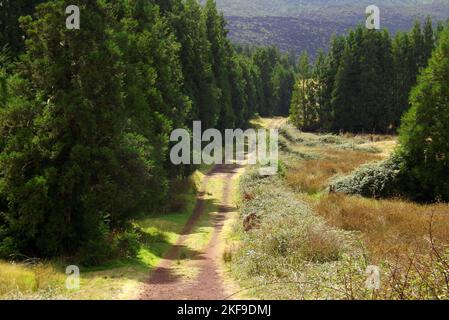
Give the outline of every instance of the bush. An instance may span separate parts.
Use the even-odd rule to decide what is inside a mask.
[[[354,195],[359,195],[367,197],[372,197],[376,198],[402,196],[406,194],[406,190],[401,169],[402,163],[401,157],[395,156],[385,161],[372,163],[364,165],[357,170],[352,174],[348,176],[337,178],[330,184],[329,189],[332,192],[339,192]]]
[[[106,225],[102,223],[99,228],[102,233],[94,235],[89,235],[86,241],[82,243],[82,246],[78,254],[79,260],[81,265],[86,266],[93,266],[101,264],[113,259],[116,255],[117,249],[117,240],[110,234]]]
[[[117,240],[117,253],[119,258],[133,259],[137,256],[140,249],[140,235],[134,230],[130,230],[119,234],[116,236]]]
[[[134,259],[138,255],[141,245],[141,236],[138,229],[131,229],[118,232],[111,234],[106,227],[102,227],[103,231],[102,236],[92,237],[83,244],[79,254],[81,264],[85,266],[94,266],[116,259]]]
[[[5,237],[4,239],[0,239],[0,258],[7,259],[12,255],[15,253],[17,253],[17,247],[13,238],[11,237]]]

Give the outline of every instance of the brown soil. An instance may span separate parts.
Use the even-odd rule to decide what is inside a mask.
[[[173,246],[158,266],[152,273],[148,281],[143,288],[141,295],[141,299],[148,300],[224,300],[232,294],[224,283],[223,279],[220,272],[220,265],[221,257],[219,236],[221,232],[228,213],[236,211],[232,204],[231,194],[233,179],[241,168],[241,166],[233,165],[217,165],[204,179],[197,200],[196,206],[192,215],[183,230],[175,246]],[[204,212],[205,208],[205,201],[204,196],[207,192],[209,180],[213,177],[220,177],[223,181],[223,191],[217,214],[214,218],[214,231],[211,240],[204,250],[192,257],[193,267],[199,270],[194,279],[190,279],[177,275],[175,271],[176,262],[187,238],[192,232],[199,219]],[[269,129],[278,128],[286,122],[285,118],[278,117],[270,120],[266,127]]]
[[[232,180],[239,170],[239,166],[233,165],[217,165],[204,179],[197,201],[194,211],[183,230],[175,246],[171,248],[159,265],[152,273],[150,278],[144,287],[141,295],[141,299],[148,300],[221,300],[226,298],[229,294],[226,290],[219,269],[221,257],[219,247],[219,236],[221,232],[228,213],[236,210],[232,207],[231,200]],[[219,177],[224,180],[224,184],[222,199],[213,221],[214,227],[212,238],[204,251],[196,254],[193,258],[196,267],[199,271],[194,280],[185,278],[175,274],[174,270],[175,264],[185,241],[191,233],[199,219],[204,212],[205,202],[204,196],[207,191],[208,182],[213,177]]]

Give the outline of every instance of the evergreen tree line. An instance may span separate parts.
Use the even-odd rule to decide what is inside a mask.
[[[359,25],[346,36],[333,36],[328,54],[320,52],[313,66],[309,61],[307,53],[302,54],[298,67],[298,78],[294,89],[290,112],[292,122],[298,127],[304,130],[316,130],[334,132],[375,133],[394,133],[400,125],[403,114],[410,108],[409,97],[410,91],[416,84],[418,74],[426,66],[444,25],[440,22],[435,29],[429,17],[423,26],[417,21],[410,32],[401,32],[392,38],[388,31],[369,30]]]
[[[399,190],[404,190],[409,197],[416,200],[427,202],[440,201],[449,202],[449,133],[448,129],[449,123],[449,23],[439,34],[436,48],[431,55],[428,65],[418,76],[417,84],[412,90],[410,97],[411,108],[404,115],[399,132],[400,147],[397,151],[401,172],[398,180],[400,184]]]
[[[292,64],[274,48],[258,48],[247,54],[237,52],[227,38],[226,23],[212,0],[201,6],[197,0],[144,0],[76,1],[81,10],[81,30],[67,30],[65,8],[74,3],[64,0],[50,1],[34,6],[43,1],[3,0],[1,9],[0,68],[0,258],[19,253],[35,256],[79,255],[87,265],[98,263],[112,256],[134,254],[131,248],[137,237],[131,230],[130,220],[140,214],[162,213],[168,209],[171,182],[190,173],[192,167],[175,167],[169,162],[170,134],[174,128],[190,128],[193,120],[201,120],[203,128],[227,128],[244,127],[254,114],[269,115],[288,112],[294,76]]]
[[[448,178],[449,168],[449,133],[447,129],[449,125],[449,23],[438,35],[438,40],[426,67],[422,69],[417,79],[417,83],[412,89],[409,101],[411,107],[402,118],[401,124],[399,128],[399,145],[389,159],[364,166],[352,174],[337,181],[332,186],[335,191],[374,197],[403,197],[420,202],[449,202],[449,182]]]
[[[418,22],[410,32],[397,34],[392,40],[386,30],[382,31],[368,30],[359,26],[346,37],[334,37],[329,54],[320,53],[312,67],[306,53],[301,56],[298,66],[298,77],[293,94],[290,118],[295,125],[304,130],[317,130],[338,132],[373,133],[399,132],[399,145],[387,161],[371,164],[338,181],[332,186],[335,191],[374,197],[405,197],[418,202],[449,202],[449,133],[447,129],[449,125],[449,23],[438,23],[436,30],[428,18],[423,29]]]

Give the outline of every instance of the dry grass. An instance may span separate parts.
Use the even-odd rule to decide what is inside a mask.
[[[0,262],[0,297],[16,290],[25,291],[32,290],[35,285],[35,276],[31,269],[15,265],[10,264],[5,262]]]
[[[449,208],[448,204],[422,205],[402,200],[378,200],[353,197],[341,194],[326,194],[320,197],[300,197],[313,205],[315,212],[325,218],[332,226],[346,230],[359,232],[373,260],[372,263],[376,263],[400,254],[423,254],[429,250],[429,223],[432,216],[435,240],[445,244],[449,243]],[[325,144],[312,147],[301,147],[307,152],[313,152],[322,154],[322,159],[296,161],[291,164],[286,176],[287,183],[297,191],[310,195],[320,192],[326,187],[333,176],[348,174],[365,163],[381,160],[389,156],[396,146],[394,137],[366,135],[368,136],[353,136],[354,139],[368,140],[370,144],[379,148],[382,152],[376,154],[347,150],[339,150]],[[344,139],[351,139],[350,135],[345,135]]]
[[[320,152],[324,158],[321,159],[307,160],[296,162],[290,166],[289,170],[286,176],[287,184],[298,191],[313,194],[322,191],[328,185],[329,179],[338,174],[346,174],[352,171],[356,168],[366,163],[383,159],[381,155],[377,154],[345,150],[326,150],[315,148],[307,148],[313,152]]]
[[[381,266],[383,279],[381,290],[368,298],[360,289],[363,285],[363,277],[358,272],[360,263],[352,259],[348,260],[348,267],[342,270],[345,283],[345,294],[348,299],[366,298],[383,299],[443,299],[449,296],[449,204],[422,205],[399,199],[393,200],[377,200],[332,193],[328,194],[320,193],[326,187],[333,176],[348,174],[365,163],[385,159],[390,156],[397,144],[394,137],[386,136],[353,136],[347,135],[335,136],[335,140],[345,139],[359,148],[366,147],[373,147],[381,151],[377,153],[364,152],[360,150],[339,150],[328,137],[295,132],[290,129],[288,133],[292,136],[290,149],[299,149],[305,153],[318,153],[322,156],[318,159],[306,160],[289,157],[288,168],[285,181],[297,192],[297,196],[311,205],[315,213],[324,218],[329,227],[358,233],[365,256],[362,263]]]
[[[396,138],[391,136],[383,135],[353,135],[349,134],[335,135],[319,135],[311,133],[301,132],[289,125],[286,125],[281,128],[281,134],[288,142],[287,154],[294,152],[297,154],[314,155],[313,157],[300,159],[287,160],[288,170],[286,177],[287,184],[296,191],[303,192],[309,194],[315,194],[323,190],[328,184],[330,179],[336,175],[346,175],[362,165],[370,162],[382,160],[388,157],[392,152],[396,146]]]
[[[63,286],[65,279],[64,275],[50,264],[38,263],[34,265],[14,264],[0,261],[0,299],[61,299],[64,293],[61,287]]]
[[[315,212],[322,216],[333,226],[350,231],[359,231],[374,263],[378,263],[386,259],[396,257],[400,254],[425,254],[429,248],[429,224],[433,218],[433,236],[437,242],[449,244],[449,208],[448,204],[422,205],[400,200],[377,200],[346,196],[341,194],[328,194],[319,199],[314,206]]]

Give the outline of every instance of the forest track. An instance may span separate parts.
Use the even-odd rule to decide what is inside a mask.
[[[152,274],[142,290],[141,299],[148,300],[221,300],[226,298],[230,294],[226,292],[220,272],[220,245],[219,236],[221,232],[228,213],[236,210],[233,206],[231,197],[232,191],[232,181],[242,167],[237,165],[217,165],[208,173],[204,179],[199,193],[194,211],[181,233],[181,235],[177,242],[169,251]],[[181,277],[174,272],[176,261],[187,238],[191,234],[200,218],[204,214],[205,208],[205,196],[208,192],[208,185],[212,178],[222,180],[223,188],[221,198],[218,202],[218,212],[212,219],[214,229],[211,239],[204,250],[191,258],[195,268],[198,270],[197,275],[194,279],[190,279]]]
[[[222,300],[234,293],[229,291],[230,285],[226,285],[222,275],[222,254],[220,234],[229,214],[237,211],[233,203],[232,195],[238,175],[245,167],[238,165],[216,165],[204,178],[198,195],[196,205],[192,215],[184,227],[177,242],[169,251],[151,274],[149,279],[142,288],[140,299],[147,300]],[[193,279],[181,276],[176,272],[177,262],[188,237],[192,234],[202,215],[205,214],[206,202],[205,196],[209,194],[208,187],[212,179],[220,179],[222,188],[221,194],[216,201],[218,207],[217,212],[212,218],[213,232],[209,242],[202,251],[197,253],[187,261],[188,266],[197,270]],[[268,129],[277,128],[285,122],[285,118],[273,118],[267,125]]]

